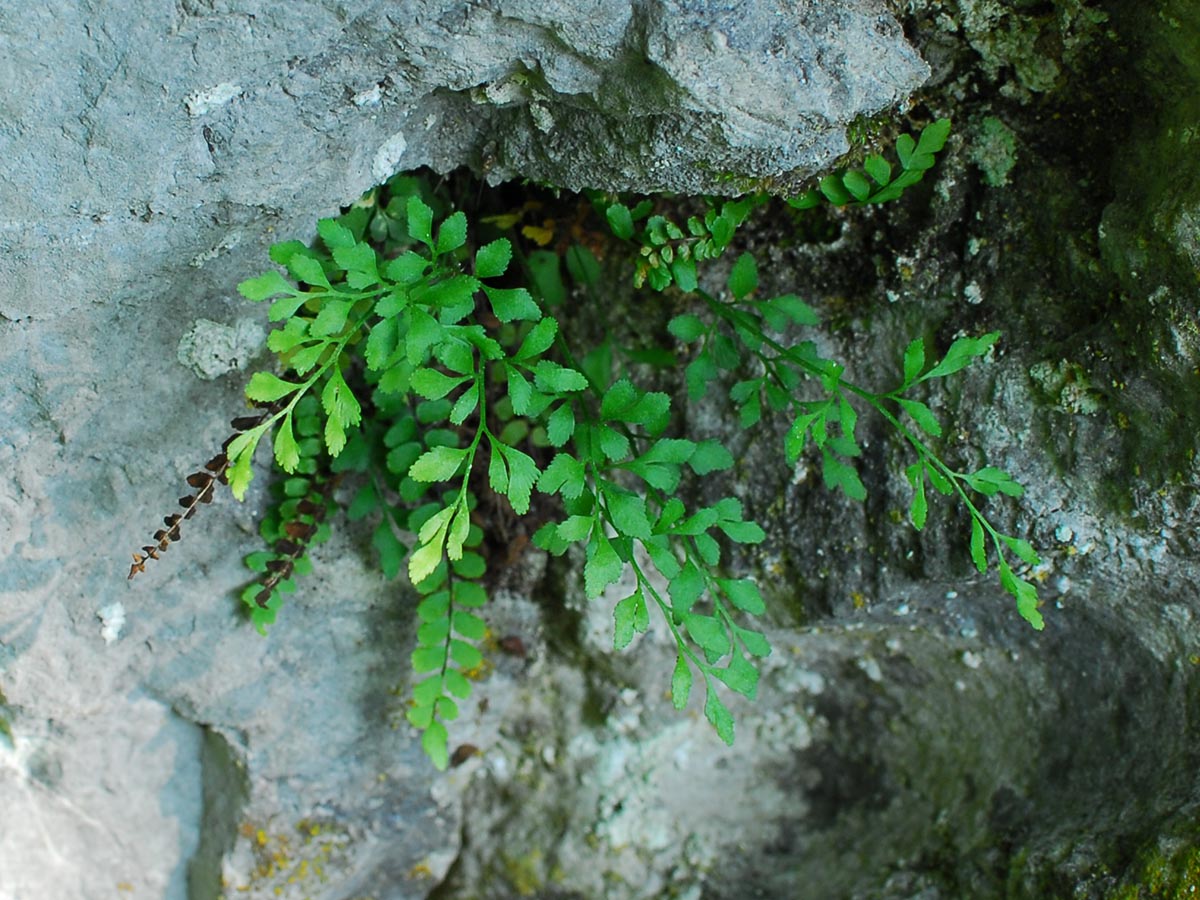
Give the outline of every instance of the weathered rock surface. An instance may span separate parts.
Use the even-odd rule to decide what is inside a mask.
[[[0,313],[10,320],[60,315],[69,310],[169,295],[190,306],[198,296],[219,294],[259,260],[273,234],[306,234],[316,211],[325,215],[401,169],[473,165],[487,170],[493,180],[525,176],[569,187],[694,191],[721,189],[723,175],[812,174],[847,149],[844,127],[856,117],[894,106],[918,86],[928,73],[882,2],[812,3],[600,2],[553,4],[538,2],[249,2],[185,0],[175,4],[121,4],[95,8],[66,2],[0,9],[0,112],[7,124],[0,136],[5,178],[0,186],[0,278],[6,286]]]
[[[726,432],[742,462],[733,486],[772,537],[745,565],[772,595],[776,647],[757,704],[739,706],[736,750],[719,743],[696,708],[678,716],[663,695],[672,659],[653,633],[619,657],[608,650],[612,601],[583,605],[569,568],[529,554],[493,602],[493,631],[523,637],[525,658],[501,655],[453,738],[483,752],[438,777],[403,722],[402,696],[412,631],[409,597],[374,574],[365,538],[339,530],[265,642],[233,608],[265,496],[215,504],[128,590],[125,561],[171,504],[170,490],[223,439],[261,312],[229,299],[235,282],[262,269],[269,242],[297,234],[398,167],[474,165],[494,180],[522,175],[568,185],[698,190],[727,183],[721,176],[813,171],[844,149],[844,125],[913,91],[926,72],[883,4],[592,3],[565,16],[546,4],[183,3],[137,9],[51,4],[0,9],[0,376],[0,756],[0,898],[371,897],[1110,897],[1138,850],[1193,823],[1200,796],[1197,431],[1199,176],[1195,126],[1200,38],[1189,0],[1108,9],[1060,0],[1035,13],[989,0],[909,3],[907,29],[934,73],[925,102],[956,119],[956,137],[927,188],[894,208],[831,216],[821,229],[781,215],[750,233],[768,288],[801,292],[834,324],[824,340],[865,384],[891,383],[908,338],[1003,329],[1001,351],[930,399],[958,424],[948,454],[1003,464],[1029,487],[1026,497],[996,514],[1042,549],[1046,632],[1029,631],[994,584],[969,568],[963,519],[940,505],[921,536],[894,524],[909,502],[901,452],[883,430],[873,431],[862,471],[873,493],[865,506],[828,493],[808,469],[783,470],[776,431]],[[690,406],[693,427],[718,428],[722,408]]]

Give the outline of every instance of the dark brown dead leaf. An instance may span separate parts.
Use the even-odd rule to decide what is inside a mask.
[[[296,541],[306,541],[311,538],[316,531],[316,526],[310,523],[306,523],[295,521],[285,523],[284,528],[285,533],[291,538]]]
[[[522,658],[526,657],[527,651],[523,641],[518,635],[508,635],[499,640],[499,648],[505,653],[511,656]]]

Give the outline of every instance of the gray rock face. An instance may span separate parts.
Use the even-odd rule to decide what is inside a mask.
[[[265,499],[260,478],[243,506],[224,499],[185,526],[184,539],[127,588],[127,563],[192,467],[216,450],[241,402],[241,371],[265,364],[254,343],[262,312],[231,298],[234,283],[263,269],[271,241],[310,234],[313,222],[400,168],[472,164],[494,182],[519,175],[572,187],[720,189],[726,177],[815,172],[845,148],[844,125],[905,97],[927,72],[884,3],[572,3],[246,3],[188,0],[175,4],[0,7],[0,518],[0,899],[131,897],[620,898],[1108,896],[1134,848],[1185,821],[1200,800],[1196,460],[1196,260],[1195,47],[1185,0],[1129,8],[1110,28],[1145,41],[1123,57],[1077,0],[1056,0],[1054,24],[1000,2],[913,3],[908,29],[939,71],[926,102],[957,120],[948,156],[904,205],[832,216],[818,228],[781,217],[751,231],[766,291],[798,291],[835,324],[821,338],[864,384],[891,384],[908,338],[1004,329],[1000,352],[929,400],[957,425],[946,449],[966,466],[986,458],[1008,468],[1029,487],[1020,505],[994,507],[1001,524],[1039,546],[1047,631],[1029,631],[994,584],[971,574],[962,520],[942,504],[920,535],[892,524],[909,502],[901,452],[884,430],[865,423],[867,505],[825,492],[813,467],[782,467],[779,423],[741,433],[718,404],[684,406],[690,428],[727,437],[739,460],[736,481],[698,489],[738,493],[771,534],[757,555],[730,563],[756,573],[772,604],[774,646],[756,704],[739,704],[736,748],[721,745],[695,706],[678,715],[665,697],[671,647],[652,631],[621,656],[611,653],[612,593],[585,605],[573,565],[530,553],[504,574],[487,613],[494,634],[521,636],[524,655],[498,653],[452,738],[481,752],[438,776],[404,720],[413,600],[374,572],[366,535],[339,529],[265,641],[234,610]],[[1128,140],[1094,109],[1149,109]],[[979,99],[976,77],[1004,80],[1008,59],[1017,86]],[[1004,133],[1003,178],[976,141]],[[639,298],[634,328],[670,311]],[[1070,57],[1037,64],[1049,33]],[[616,259],[610,283],[629,284]],[[622,286],[604,304],[629,304]]]
[[[6,286],[0,312],[8,319],[57,315],[82,306],[177,293],[184,281],[218,294],[258,260],[271,235],[306,233],[315,212],[327,213],[402,169],[474,165],[496,180],[525,176],[576,189],[721,190],[721,174],[808,176],[848,149],[843,130],[851,120],[896,104],[918,86],[928,73],[881,2],[775,4],[494,2],[229,3],[186,0],[176,4],[117,4],[98,9],[67,3],[0,9],[0,112],[7,124],[0,136],[5,178],[0,186],[0,278]]]

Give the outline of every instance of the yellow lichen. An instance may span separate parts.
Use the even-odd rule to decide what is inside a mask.
[[[541,873],[543,853],[538,849],[534,849],[527,853],[518,857],[503,856],[503,862],[508,880],[520,896],[531,896],[538,892],[544,883]]]
[[[412,867],[407,874],[408,879],[431,879],[435,876],[426,861],[421,861]]]
[[[486,656],[480,664],[470,669],[463,671],[463,675],[467,678],[474,681],[480,681],[486,678],[490,675],[494,668],[494,665]]]
[[[241,892],[269,889],[279,895],[286,885],[302,884],[314,875],[324,882],[325,878],[323,866],[318,860],[329,860],[335,852],[343,851],[349,843],[349,837],[305,819],[294,825],[295,832],[301,834],[304,858],[298,858],[289,833],[272,834],[269,828],[243,822],[238,831],[250,843],[256,858],[256,865],[251,874],[249,884],[235,886],[234,890]]]

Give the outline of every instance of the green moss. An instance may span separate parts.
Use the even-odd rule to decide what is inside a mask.
[[[1058,87],[1064,72],[1072,72],[1074,64],[1107,21],[1107,13],[1084,0],[1052,0],[1048,3],[1016,2],[1009,0],[955,0],[948,4],[926,2],[923,6],[930,12],[937,11],[938,24],[947,31],[961,31],[978,54],[983,72],[1001,84],[1000,93],[1024,101],[1031,94],[1048,92]]]
[[[1017,157],[1016,138],[1015,134],[1004,122],[993,116],[988,116],[981,121],[977,129],[971,152],[971,160],[982,170],[985,183],[993,187],[1000,187],[1008,184],[1008,175],[1015,165]]]
[[[1193,832],[1187,840],[1160,841],[1142,851],[1127,871],[1121,882],[1105,900],[1190,900],[1200,895],[1200,832]]]
[[[1129,294],[1136,296],[1165,283],[1184,293],[1195,292],[1200,250],[1196,237],[1196,211],[1200,204],[1200,159],[1195,150],[1200,137],[1194,124],[1200,120],[1200,62],[1200,28],[1179,24],[1190,5],[1177,0],[1163,0],[1156,14],[1140,9],[1123,11],[1117,26],[1142,35],[1136,73],[1145,90],[1138,97],[1129,137],[1123,144],[1115,174],[1117,203],[1104,217],[1103,256]]]
[[[1083,368],[1078,364],[1061,359],[1057,364],[1045,361],[1036,364],[1030,368],[1029,375],[1050,401],[1063,411],[1074,414],[1089,415],[1098,412],[1100,408],[1100,395],[1093,389]]]
[[[889,143],[895,128],[895,117],[889,110],[872,116],[860,115],[850,122],[846,129],[846,135],[852,150],[863,148],[872,149],[882,143]]]
[[[543,873],[544,861],[542,851],[536,848],[519,856],[502,855],[501,859],[506,878],[518,895],[525,897],[534,895],[541,889],[544,883]]]

